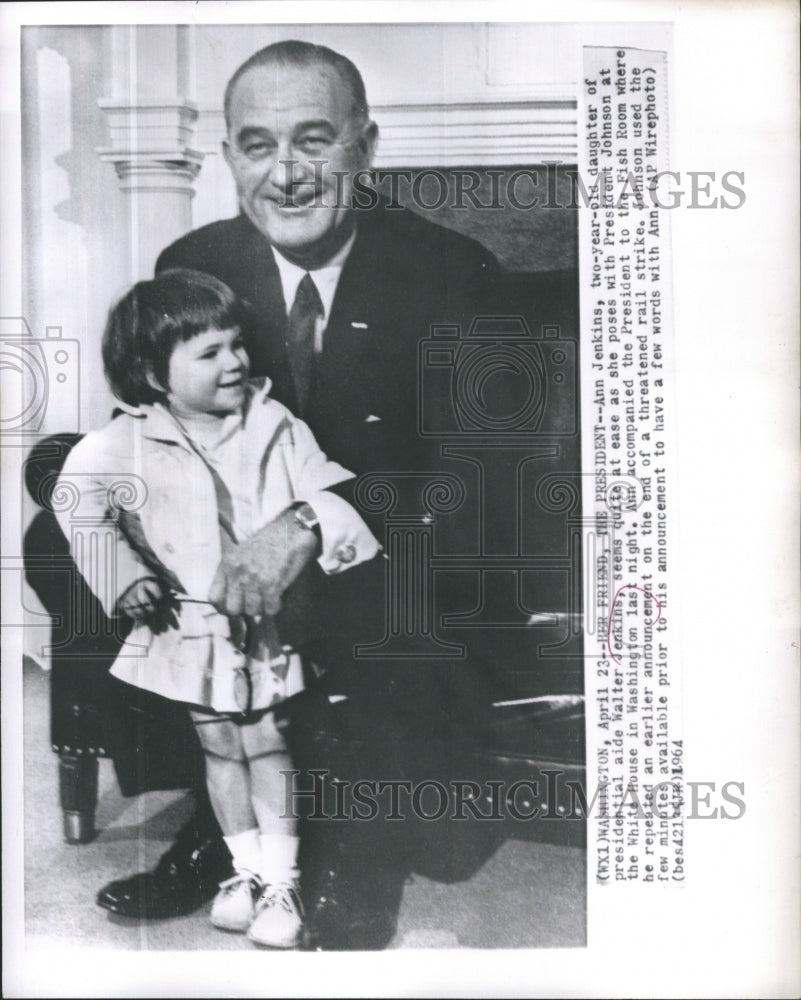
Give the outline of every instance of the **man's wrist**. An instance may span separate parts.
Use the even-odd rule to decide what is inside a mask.
[[[296,524],[303,529],[313,534],[321,547],[322,545],[322,531],[319,520],[313,508],[308,502],[303,501],[299,501],[290,505],[290,509],[293,513],[294,519]]]

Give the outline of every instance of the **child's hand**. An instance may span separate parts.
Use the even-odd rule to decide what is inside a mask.
[[[153,576],[136,581],[118,600],[118,610],[138,623],[144,621],[153,614],[164,595],[164,590],[160,582]]]

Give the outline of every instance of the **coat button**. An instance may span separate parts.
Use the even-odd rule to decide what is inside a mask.
[[[346,564],[352,563],[356,557],[356,548],[352,545],[345,545],[338,549],[336,555],[337,560],[341,563]]]

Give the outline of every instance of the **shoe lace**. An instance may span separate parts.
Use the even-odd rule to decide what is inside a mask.
[[[296,886],[291,883],[276,883],[265,886],[256,905],[256,913],[260,912],[270,906],[277,906],[297,916],[301,919],[305,916],[303,906]]]
[[[236,874],[220,883],[219,884],[219,889],[228,892],[234,891],[237,887],[243,883],[248,883],[252,891],[262,892],[264,887],[255,874],[241,872],[237,872]]]

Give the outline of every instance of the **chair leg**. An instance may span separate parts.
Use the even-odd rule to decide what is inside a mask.
[[[96,756],[82,757],[64,754],[59,757],[59,779],[60,801],[63,815],[65,842],[77,844],[89,842],[95,835],[94,824],[98,793],[98,762]]]

